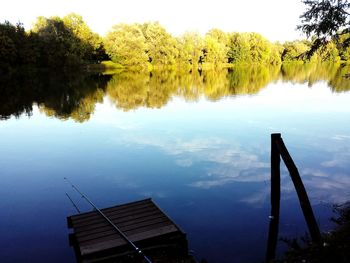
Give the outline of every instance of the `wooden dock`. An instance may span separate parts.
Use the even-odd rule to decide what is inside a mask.
[[[154,262],[193,262],[188,257],[188,247],[186,235],[151,199],[147,199],[106,208],[101,210],[127,237],[130,240],[136,245]],[[144,262],[136,252],[132,249],[124,238],[96,211],[72,215],[67,218],[69,228],[73,230],[69,237],[70,245],[74,247],[75,252],[78,262]]]

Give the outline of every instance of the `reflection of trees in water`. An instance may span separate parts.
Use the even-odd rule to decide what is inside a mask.
[[[230,95],[247,94],[256,94],[260,90],[271,82],[277,80],[280,71],[280,67],[272,66],[267,67],[263,66],[256,66],[252,67],[246,67],[234,68],[229,76],[230,86]]]
[[[87,121],[94,111],[96,103],[101,102],[106,93],[117,107],[126,111],[140,107],[160,108],[168,103],[173,97],[179,97],[189,101],[196,101],[203,97],[213,101],[228,96],[251,94],[255,94],[272,82],[280,79],[287,82],[307,83],[311,86],[318,81],[326,81],[334,92],[350,91],[350,79],[346,77],[349,71],[349,66],[344,66],[329,64],[318,65],[314,64],[301,64],[289,63],[281,67],[265,66],[238,66],[228,70],[219,70],[183,72],[169,71],[158,71],[151,73],[128,72],[124,71],[112,76],[102,75],[91,75],[80,73],[65,75],[39,71],[22,73],[12,77],[0,79],[0,119],[6,119],[13,115],[17,117],[24,113],[28,115],[32,114],[32,104],[37,104],[42,113],[62,119],[71,118],[79,122]]]
[[[349,91],[350,89],[350,75],[349,77],[350,71],[350,65],[345,65],[347,66],[340,66],[337,70],[335,77],[330,80],[329,83],[328,83],[332,90],[336,92],[340,92]]]
[[[166,103],[170,98],[176,88],[175,84],[175,74],[171,72],[162,72],[162,74],[154,74],[151,76],[150,74],[142,73],[138,74],[134,72],[124,72],[113,76],[113,77],[107,86],[107,93],[112,101],[116,104],[117,107],[126,110],[133,109],[142,106],[153,108],[159,108],[166,104]]]
[[[310,87],[314,84],[319,81],[323,81],[327,82],[331,89],[335,92],[339,92],[346,91],[350,90],[350,79],[346,76],[349,72],[349,65],[344,65],[328,63],[320,64],[308,63],[310,64],[301,64],[291,63],[289,64],[283,64],[281,70],[282,80],[288,82],[303,83],[307,83]]]
[[[126,110],[134,109],[140,106],[154,108],[159,108],[163,106],[174,96],[178,96],[184,98],[189,101],[197,101],[202,95],[211,100],[217,100],[223,97],[240,94],[254,94],[267,85],[271,81],[276,79],[279,71],[279,67],[266,67],[260,66],[258,67],[238,67],[228,71],[224,70],[216,71],[212,70],[200,72],[195,71],[182,73],[172,71],[160,72],[155,72],[152,74],[136,74],[133,72],[124,72],[114,75],[112,79],[108,84],[107,91],[108,95],[118,108]]]
[[[32,106],[35,102],[39,107],[40,111],[44,112],[49,116],[54,116],[61,119],[66,119],[71,118],[77,121],[81,122],[88,119],[93,111],[97,102],[101,102],[104,95],[104,88],[109,78],[84,74],[65,75],[61,74],[56,74],[44,71],[36,71],[32,72],[23,72],[6,79],[1,79],[0,113],[1,119],[7,119],[12,115],[18,117],[23,113],[30,116],[32,112]]]

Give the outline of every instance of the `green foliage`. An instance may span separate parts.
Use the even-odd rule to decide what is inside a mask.
[[[113,27],[112,31],[109,32],[104,39],[107,52],[113,61],[125,66],[137,66],[146,67],[149,59],[146,53],[147,46],[146,44],[146,40],[142,32],[141,27],[139,24],[128,25],[124,24],[120,24]]]
[[[190,65],[198,68],[198,65],[202,63],[203,61],[203,56],[204,40],[198,33],[188,32],[183,35],[176,40],[178,41],[177,46],[179,51],[178,60],[179,60],[181,64],[190,64]]]
[[[39,37],[39,46],[41,46],[41,51],[43,58],[47,60],[44,64],[52,66],[67,66],[79,64],[86,62],[97,62],[104,58],[104,54],[102,40],[98,35],[92,32],[84,22],[81,16],[74,14],[70,14],[62,18],[56,17],[47,18],[43,17],[38,17],[36,22],[33,27],[32,31]]]
[[[348,202],[341,205],[334,205],[334,211],[338,217],[330,219],[335,225],[335,229],[329,232],[323,234],[323,240],[322,244],[313,243],[308,236],[304,236],[299,239],[296,238],[292,239],[283,238],[282,240],[288,245],[289,249],[287,250],[283,259],[274,261],[276,263],[282,262],[287,263],[303,262],[318,263],[327,263],[331,262],[344,263],[348,263],[350,256],[350,206]]]
[[[273,44],[257,33],[226,33],[218,29],[212,29],[203,37],[196,33],[188,32],[177,38],[172,37],[159,23],[146,23],[141,25],[137,24],[130,25],[122,24],[114,26],[104,39],[107,51],[113,61],[130,68],[131,67],[139,66],[143,68],[147,68],[147,61],[154,68],[204,68],[204,69],[231,66],[234,64],[266,64],[277,65],[281,63],[282,47],[280,44]]]
[[[282,61],[286,62],[290,62],[304,59],[303,54],[309,50],[310,49],[310,45],[309,42],[305,41],[295,40],[297,41],[287,42],[283,45],[284,47],[284,49],[282,55]]]
[[[255,33],[232,33],[229,37],[229,41],[228,62],[232,63],[247,64],[271,64],[276,65],[281,63],[281,56],[280,47],[276,45],[271,43],[266,39],[259,34]]]
[[[350,46],[346,43],[349,41],[350,37],[350,33],[346,33],[341,35],[340,35],[338,39],[338,44],[337,46],[341,60],[346,61],[350,61]]]
[[[171,36],[158,22],[153,23],[146,23],[142,25],[142,31],[146,40],[147,49],[146,50],[147,56],[148,54],[149,61],[152,65],[167,66],[174,66],[176,63],[176,59],[178,56],[177,43],[176,39]]]
[[[311,59],[311,60],[322,61],[332,62],[335,63],[339,63],[341,59],[340,56],[339,51],[337,48],[336,44],[332,41],[330,42],[329,42],[317,50],[313,55]]]
[[[101,38],[90,30],[81,17],[75,14],[71,14],[66,16],[62,19],[58,17],[44,18],[46,17],[38,17],[31,31],[26,33],[21,23],[15,26],[7,22],[0,24],[0,70],[7,72],[23,66],[59,68],[63,68],[81,65],[85,63],[98,62],[103,59],[107,58],[105,54]]]
[[[249,63],[251,59],[250,56],[250,47],[249,38],[248,34],[244,33],[243,34],[237,33],[232,33],[229,37],[229,41],[228,62],[231,63]]]
[[[27,37],[23,27],[20,23],[15,26],[10,23],[6,21],[5,23],[0,23],[0,70],[7,71],[14,65],[19,64],[26,60],[24,56],[25,56],[25,52],[27,44]]]
[[[226,33],[218,29],[212,29],[206,34],[205,39],[204,49],[203,50],[204,62],[209,63],[215,66],[216,67],[221,65],[227,63],[228,43],[228,39]]]
[[[349,26],[349,15],[347,11],[350,7],[350,3],[346,0],[303,0],[303,3],[307,6],[307,10],[300,16],[302,24],[298,26],[298,29],[301,29],[308,37],[314,35],[320,39],[326,39],[337,35],[339,30]]]
[[[309,59],[319,48],[324,46],[331,41],[335,41],[337,43],[341,36],[350,32],[350,19],[349,12],[350,4],[348,0],[303,0],[303,3],[307,6],[307,10],[300,16],[301,20],[301,24],[296,27],[303,32],[309,37],[314,37],[315,39],[310,49],[306,54]],[[344,41],[342,43],[345,48],[350,45],[350,39],[349,37]]]
[[[38,38],[38,42],[37,44],[40,49],[40,61],[43,66],[50,65],[50,67],[59,67],[70,66],[75,64],[79,64],[82,60],[83,56],[83,50],[79,50],[80,44],[80,40],[74,36],[74,33],[70,29],[66,27],[62,20],[58,17],[44,18],[46,17],[38,17],[36,22],[33,27],[32,31]]]
[[[283,45],[277,42],[278,43],[274,43],[271,47],[271,51],[270,55],[269,62],[271,65],[277,65],[281,64],[282,60],[282,56],[284,49]]]
[[[157,22],[156,23],[134,24],[132,25],[120,24],[113,27],[112,31],[109,32],[105,38],[105,43],[107,52],[112,59],[112,61],[128,67],[139,66],[146,68],[148,63],[154,66],[164,67],[175,66],[179,53],[177,47],[177,41]]]
[[[91,30],[83,20],[82,16],[72,13],[62,18],[64,24],[73,34],[75,38],[79,40],[79,42],[75,47],[77,51],[81,52],[82,58],[87,61],[93,61],[91,62],[100,61],[107,58],[105,52],[102,38],[97,34],[91,31]]]
[[[219,29],[212,29],[203,37],[196,33],[188,33],[176,38],[171,35],[157,22],[152,22],[141,24],[119,24],[114,26],[104,39],[92,32],[79,15],[73,13],[62,17],[38,17],[31,31],[26,32],[20,23],[15,26],[7,22],[0,24],[0,71],[9,72],[18,67],[27,66],[58,68],[62,69],[94,63],[99,63],[105,60],[112,59],[113,67],[123,67],[147,71],[169,69],[209,69],[247,64],[264,65],[278,65],[282,62],[298,62],[303,63],[310,61],[314,62],[325,61],[336,63],[350,60],[350,33],[344,30],[339,34],[335,34],[335,29],[345,26],[344,22],[349,15],[342,13],[350,5],[344,0],[339,1],[339,6],[335,6],[335,0],[313,1],[304,1],[310,8],[303,16],[303,25],[298,27],[309,35],[315,35],[312,41],[295,41],[282,44],[270,42],[258,33],[226,33]],[[326,39],[326,35],[331,35],[335,38],[321,44],[320,39]],[[334,23],[326,19],[337,18]],[[317,17],[315,10],[321,11]]]

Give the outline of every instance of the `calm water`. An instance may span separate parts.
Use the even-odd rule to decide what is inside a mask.
[[[0,175],[1,181],[0,200],[0,257],[2,262],[75,262],[73,251],[69,246],[66,217],[76,212],[64,193],[69,193],[81,210],[92,210],[62,178],[66,176],[78,186],[99,206],[103,207],[150,197],[187,233],[190,247],[198,258],[205,258],[210,262],[260,262],[264,259],[269,221],[269,183],[270,133],[281,132],[285,142],[298,167],[310,197],[317,219],[323,231],[330,229],[331,204],[350,200],[350,80],[344,77],[349,68],[325,66],[307,66],[272,68],[243,68],[230,71],[193,73],[155,73],[151,74],[119,73],[114,75],[66,76],[35,72],[0,81]],[[291,180],[283,165],[280,236],[295,237],[304,233],[306,229]]]

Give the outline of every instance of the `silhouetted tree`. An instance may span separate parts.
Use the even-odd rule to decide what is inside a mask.
[[[301,20],[301,24],[296,27],[303,32],[309,37],[311,36],[315,38],[310,50],[306,54],[309,59],[316,51],[316,50],[325,45],[332,40],[338,42],[339,36],[350,32],[350,17],[348,11],[350,7],[350,4],[348,0],[303,0],[303,3],[307,6],[307,10],[300,16]],[[344,47],[350,45],[350,37],[341,43]]]
[[[0,23],[0,72],[8,73],[16,69],[29,66],[30,67],[64,68],[68,66],[78,66],[87,63],[95,63],[107,58],[104,49],[102,40],[97,34],[92,32],[79,15],[73,14],[69,14],[62,19],[58,17],[44,18],[46,17],[38,17],[31,31],[26,32],[21,23],[14,25],[8,22]]]

